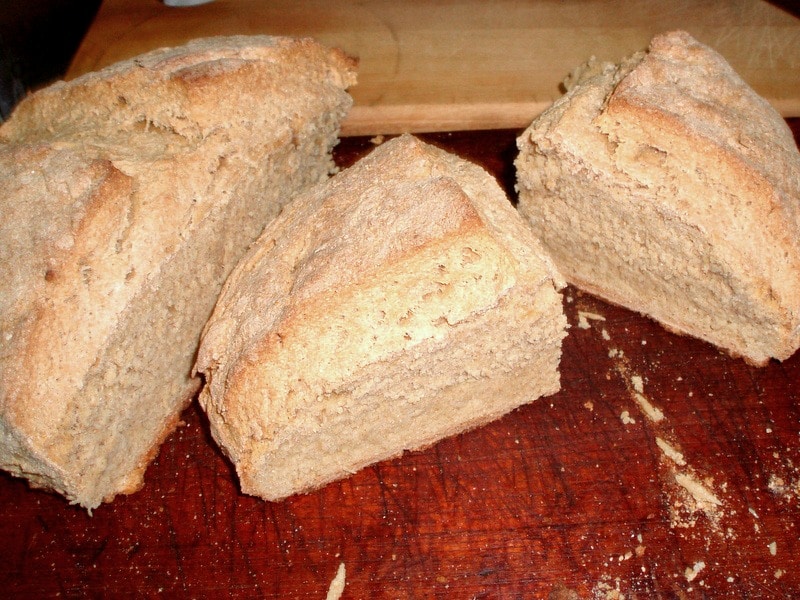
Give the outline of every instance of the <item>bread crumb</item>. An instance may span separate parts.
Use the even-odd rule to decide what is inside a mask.
[[[662,421],[665,417],[663,412],[658,408],[653,406],[649,401],[642,393],[637,391],[634,396],[642,411],[649,420],[655,423]]]
[[[342,561],[339,566],[336,574],[330,585],[327,593],[326,600],[339,600],[343,593],[345,586],[345,578],[346,576],[345,565]]]
[[[628,411],[623,411],[620,416],[621,421],[624,425],[635,424],[635,419],[631,418]]]
[[[606,320],[604,316],[595,313],[584,311],[578,311],[578,327],[582,329],[589,329],[591,326],[589,320],[605,321]]]
[[[689,582],[693,581],[699,573],[701,571],[706,567],[704,561],[698,561],[691,567],[687,567],[684,573],[685,578]]]
[[[768,488],[772,491],[776,493],[782,491],[785,486],[785,483],[781,477],[772,474],[769,479]]]
[[[588,401],[584,403],[583,406],[591,412],[592,410],[593,412],[593,403],[592,401]]]
[[[656,443],[662,451],[664,455],[680,466],[685,466],[686,462],[681,452],[680,452],[660,437],[656,437]]]
[[[690,475],[682,473],[675,473],[674,478],[677,483],[682,487],[701,505],[706,505],[719,506],[723,503],[707,488]]]
[[[604,327],[601,331],[601,336],[602,336],[604,340],[608,341],[611,339],[609,334],[607,330]]]
[[[777,543],[773,540],[768,546],[771,555],[774,556],[777,554]]]
[[[770,492],[783,498],[788,498],[792,496],[800,497],[800,478],[788,483],[781,477],[775,474],[771,474],[768,481],[767,486]]]
[[[779,579],[783,576],[784,572],[782,569],[777,569],[774,574],[775,579]]]
[[[633,395],[644,415],[651,421],[655,423],[659,422],[665,418],[663,412],[658,408],[653,406],[644,394],[644,383],[643,378],[639,375],[630,375],[630,383],[633,388]],[[620,365],[617,370],[624,376],[628,373],[626,365]]]
[[[635,549],[635,556],[640,557],[644,556],[646,547],[640,544]]]
[[[371,143],[376,146],[380,145],[385,141],[385,137],[381,134],[382,135],[377,135],[370,139]]]
[[[546,600],[580,600],[580,597],[577,592],[567,587],[562,583],[557,583],[548,595]]]
[[[611,578],[607,575],[603,575],[598,583],[594,587],[592,591],[592,598],[595,600],[625,600],[625,596],[620,589],[620,582],[619,578],[615,578],[615,585],[613,586],[609,583]]]

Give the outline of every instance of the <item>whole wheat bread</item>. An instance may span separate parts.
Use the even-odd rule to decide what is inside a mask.
[[[206,376],[200,400],[208,415],[214,436],[234,463],[244,492],[273,500],[308,491],[379,461],[490,421],[520,405],[560,389],[558,367],[566,324],[559,293],[560,277],[494,179],[479,167],[407,135],[384,143],[360,162],[299,196],[267,229],[229,278],[203,335],[196,368]]]
[[[182,47],[155,51],[67,82],[58,83],[24,99],[0,131],[0,306],[0,466],[37,486],[51,489],[90,509],[120,493],[138,490],[146,467],[200,384],[191,372],[200,334],[227,274],[246,249],[295,191],[326,178],[333,167],[330,151],[337,139],[339,123],[352,102],[345,89],[356,81],[353,60],[308,40],[255,36],[196,40]]]
[[[680,31],[654,37],[647,52],[638,54],[617,65],[601,64],[587,70],[566,94],[539,117],[518,139],[519,155],[516,162],[520,208],[568,281],[594,294],[655,318],[670,329],[704,339],[759,366],[773,357],[785,360],[800,346],[800,156],[788,126],[777,112],[744,83],[719,54]]]

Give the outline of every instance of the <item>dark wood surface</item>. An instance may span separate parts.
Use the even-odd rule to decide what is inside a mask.
[[[192,597],[324,598],[341,562],[347,571],[344,598],[742,598],[800,597],[800,356],[756,369],[697,340],[673,335],[648,319],[569,288],[565,292],[565,309],[572,327],[564,345],[561,392],[536,401],[487,426],[369,468],[308,495],[273,504],[240,494],[232,468],[213,444],[202,412],[193,404],[148,471],[144,490],[95,509],[93,517],[55,495],[29,489],[23,481],[0,475],[0,597]],[[423,137],[486,166],[513,195],[514,130],[431,135]],[[337,153],[345,165],[372,148],[368,139],[344,139]],[[661,421],[650,421],[637,400],[638,376],[644,397],[664,414]],[[664,442],[682,455],[682,466],[669,457]],[[715,498],[687,491],[695,481]]]

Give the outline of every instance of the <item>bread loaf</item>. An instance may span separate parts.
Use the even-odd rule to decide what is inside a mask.
[[[670,329],[703,339],[756,365],[791,356],[800,344],[800,156],[789,128],[776,111],[745,84],[720,55],[682,31],[655,36],[647,52],[636,55],[618,65],[605,64],[591,70],[519,137],[516,163],[520,208],[568,281],[598,296],[655,318]]]
[[[407,135],[385,142],[360,162],[301,195],[275,219],[230,276],[203,335],[196,367],[206,378],[199,400],[209,416],[213,435],[234,463],[244,492],[274,501],[313,489],[374,463],[493,420],[518,406],[560,389],[558,367],[566,323],[558,290],[562,283],[551,263],[493,178],[480,168]]]
[[[139,489],[145,468],[200,384],[191,372],[201,331],[226,276],[247,248],[295,191],[326,178],[333,166],[330,151],[337,139],[339,122],[352,102],[345,89],[355,81],[354,62],[338,51],[329,50],[311,41],[260,36],[203,39],[178,48],[155,51],[37,92],[23,101],[0,130],[0,344],[0,465],[12,474],[28,478],[34,486],[49,488],[90,509],[118,494]]]

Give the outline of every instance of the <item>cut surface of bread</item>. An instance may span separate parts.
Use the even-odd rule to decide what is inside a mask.
[[[616,64],[595,65],[519,137],[516,163],[520,209],[568,281],[601,297],[655,318],[671,330],[698,337],[756,365],[791,356],[800,344],[800,157],[789,127],[772,107],[747,86],[719,54],[680,31],[655,36],[648,50]]]
[[[562,280],[494,179],[478,167],[408,135],[384,143],[355,165],[301,195],[274,220],[228,279],[202,339],[196,367],[206,378],[199,400],[209,416],[213,435],[236,466],[243,491],[272,501],[309,491],[380,461],[485,423],[560,387],[558,368],[566,323],[559,294]]]
[[[36,486],[51,489],[90,509],[141,486],[145,468],[200,384],[191,372],[201,332],[227,275],[246,249],[297,190],[325,179],[334,167],[330,152],[337,139],[339,123],[352,103],[345,89],[356,81],[354,60],[309,40],[244,36],[196,40],[180,48],[162,49],[39,91],[23,101],[0,129],[0,177],[4,185],[0,207],[0,466]]]

